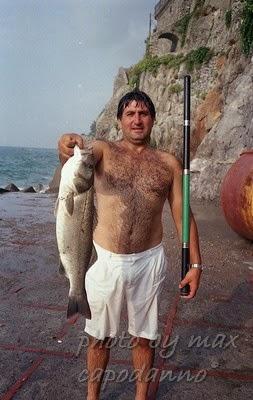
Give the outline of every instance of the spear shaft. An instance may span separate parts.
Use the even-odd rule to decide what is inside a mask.
[[[191,76],[187,74],[184,78],[184,119],[183,152],[183,164],[182,187],[182,259],[181,278],[183,279],[189,270],[190,258],[190,252],[189,248],[190,242],[190,103],[191,81]],[[180,290],[181,296],[186,296],[189,294],[190,288],[188,284]]]

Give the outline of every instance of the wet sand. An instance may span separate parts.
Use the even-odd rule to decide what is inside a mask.
[[[192,207],[198,224],[203,261],[206,266],[197,298],[191,301],[179,299],[177,287],[180,279],[180,248],[167,205],[164,212],[164,242],[170,265],[161,304],[159,321],[161,333],[167,337],[167,350],[162,351],[161,343],[157,343],[155,366],[155,378],[150,387],[149,399],[174,399],[179,400],[212,399],[251,399],[253,375],[252,364],[252,343],[253,323],[252,310],[253,264],[252,243],[240,237],[230,229],[217,205],[194,201]],[[86,351],[86,338],[83,332],[84,320],[80,317],[74,326],[66,325],[66,311],[68,284],[64,278],[58,275],[58,258],[56,245],[54,209],[55,195],[41,194],[7,193],[0,196],[0,393],[1,399],[50,399],[63,400],[71,398],[84,400],[86,391],[85,359]],[[134,383],[131,379],[131,354],[125,340],[123,347],[118,341],[112,349],[111,358],[106,377],[111,380],[104,384],[101,400],[117,399],[129,400],[134,398]],[[124,308],[122,315],[121,332],[127,330],[127,316]],[[204,341],[197,344],[193,339],[200,335]]]

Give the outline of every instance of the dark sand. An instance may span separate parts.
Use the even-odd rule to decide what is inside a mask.
[[[252,308],[253,267],[252,244],[236,235],[227,225],[218,207],[213,204],[203,204],[194,202],[192,207],[198,222],[203,260],[206,265],[198,295],[192,302],[179,299],[177,287],[180,279],[180,249],[167,207],[164,214],[164,241],[170,261],[170,267],[160,309],[160,331],[169,337],[167,351],[161,352],[161,345],[157,347],[155,364],[157,381],[151,384],[149,399],[174,399],[178,400],[213,399],[251,399],[253,391],[252,348],[253,319]],[[54,195],[10,193],[0,196],[0,340],[0,399],[34,399],[77,400],[85,399],[86,387],[85,362],[85,345],[81,349],[79,356],[75,356],[82,339],[86,343],[83,332],[84,320],[80,317],[74,326],[66,326],[67,281],[57,273],[58,258],[55,239]],[[118,399],[127,400],[134,399],[134,383],[129,381],[131,370],[131,354],[127,346],[130,342],[126,340],[120,344],[119,340],[113,348],[106,378],[111,380],[103,388],[101,400]],[[198,346],[190,343],[192,335],[200,335],[207,340]],[[127,330],[125,310],[122,315],[121,330]]]

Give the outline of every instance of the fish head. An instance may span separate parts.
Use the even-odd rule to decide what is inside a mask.
[[[69,192],[80,193],[84,192],[90,188],[93,184],[94,180],[94,158],[91,147],[89,147],[82,150],[77,146],[75,146],[74,151],[74,155],[67,160],[62,169],[61,175],[60,190],[62,192]]]
[[[74,183],[78,193],[82,193],[88,190],[93,185],[94,181],[94,158],[92,150],[92,148],[87,148],[80,150],[79,148],[75,149],[76,153],[74,153],[78,158],[78,166],[75,171],[75,174]]]

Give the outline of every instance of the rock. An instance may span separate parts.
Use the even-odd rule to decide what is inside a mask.
[[[122,88],[122,86],[127,86],[128,84],[128,79],[125,68],[120,67],[117,76],[114,81],[114,85],[113,92],[116,92]]]
[[[44,188],[43,184],[40,183],[38,184],[34,187],[36,192],[41,192]]]
[[[22,192],[27,193],[36,193],[36,190],[31,186],[29,187],[28,187],[22,190]]]
[[[114,81],[113,95],[109,102],[106,105],[103,111],[101,112],[96,121],[96,137],[101,139],[106,138],[112,140],[118,139],[120,136],[117,126],[117,122],[116,115],[118,103],[121,97],[132,89],[128,85],[128,79],[126,69],[120,68],[116,77]]]
[[[49,184],[49,188],[46,191],[46,193],[58,193],[59,189],[60,180],[61,176],[61,171],[62,167],[60,164],[56,169],[52,180]]]
[[[204,101],[197,108],[195,112],[194,121],[195,128],[192,130],[191,141],[191,149],[194,154],[199,145],[207,134],[219,119],[221,117],[222,101],[222,96],[220,91],[213,89],[207,95]]]
[[[208,164],[208,161],[205,159],[195,158],[190,164],[190,169],[191,173],[199,173],[203,171]]]
[[[0,194],[9,192],[9,190],[2,188],[0,188]]]
[[[231,1],[232,0],[221,0],[223,1],[217,0],[208,0],[204,3],[208,6],[209,5],[213,8],[218,9],[220,8],[225,10],[229,9]]]
[[[222,116],[218,122],[205,137],[197,149],[196,156],[197,159],[205,160],[205,167],[200,170],[199,174],[193,174],[191,181],[191,185],[195,198],[203,198],[209,200],[219,197],[221,183],[226,173],[233,162],[237,160],[241,152],[246,148],[250,149],[253,148],[253,83],[252,79],[253,71],[253,66],[251,65],[245,71],[243,75],[239,75],[230,87]]]
[[[5,191],[6,190],[10,192],[17,192],[21,191],[19,189],[15,184],[12,183],[8,185],[5,187]]]

